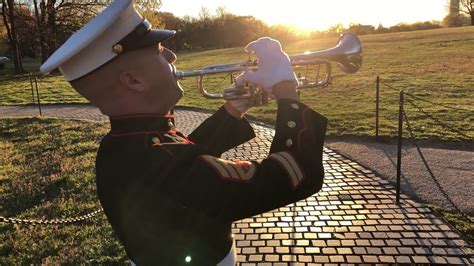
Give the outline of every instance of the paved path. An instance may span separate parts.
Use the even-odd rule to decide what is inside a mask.
[[[325,184],[319,193],[295,204],[234,223],[233,230],[237,242],[238,259],[241,265],[271,265],[275,264],[288,265],[299,265],[327,263],[416,263],[474,264],[474,253],[472,247],[465,241],[429,208],[412,200],[406,196],[402,196],[401,205],[395,205],[395,191],[392,185],[371,171],[331,150],[324,149],[324,166],[326,170]],[[262,124],[252,123],[257,132],[257,138],[223,154],[228,158],[237,157],[252,160],[260,160],[266,156],[274,133],[273,129]],[[107,121],[95,108],[85,105],[64,105],[60,106],[43,106],[43,114],[60,118],[87,119]],[[189,132],[210,114],[178,108],[175,113],[177,117],[177,126],[185,132]],[[0,117],[38,115],[38,109],[33,106],[26,107],[0,107]]]
[[[419,146],[431,172],[427,170],[415,146],[408,140],[404,140],[402,152],[401,173],[401,188],[404,193],[417,201],[436,205],[457,212],[451,201],[461,211],[469,215],[474,216],[474,141],[471,141],[471,145],[457,146],[441,143],[437,144],[420,142]],[[325,145],[329,148],[375,171],[391,182],[396,183],[397,163],[397,146],[396,141],[390,142],[377,142],[372,139],[352,137],[336,138],[327,138]]]

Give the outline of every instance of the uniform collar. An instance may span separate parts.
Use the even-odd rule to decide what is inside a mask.
[[[111,134],[115,135],[134,134],[146,133],[155,132],[166,132],[175,129],[174,122],[174,115],[164,115],[142,114],[138,114],[134,115],[120,116],[114,117],[110,117],[111,127]]]

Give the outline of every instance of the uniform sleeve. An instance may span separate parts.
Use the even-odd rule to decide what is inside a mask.
[[[228,113],[223,106],[218,111],[206,120],[188,136],[189,139],[205,148],[208,154],[219,157],[222,153],[247,141],[255,137],[253,129],[249,123],[245,118],[239,120]]]
[[[279,102],[276,132],[269,156],[260,163],[245,161],[229,161],[198,152],[182,152],[183,155],[171,153],[178,169],[170,170],[167,175],[173,173],[173,180],[166,183],[163,187],[168,191],[173,191],[174,199],[185,206],[201,211],[212,217],[228,221],[234,221],[272,210],[305,198],[321,190],[324,174],[322,163],[322,151],[327,121],[324,117],[310,109],[300,102],[286,100]]]

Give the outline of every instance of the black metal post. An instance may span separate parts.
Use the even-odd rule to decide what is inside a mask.
[[[30,85],[31,89],[32,99],[33,104],[35,103],[34,90],[33,86],[33,82],[32,73],[30,73],[29,76]]]
[[[396,203],[400,205],[400,188],[401,168],[402,150],[403,128],[403,114],[404,110],[403,106],[404,102],[404,93],[402,89],[400,92],[399,104],[398,123],[398,142],[397,163],[397,174],[396,195]]]
[[[42,116],[41,104],[40,100],[38,87],[36,75],[34,78],[36,90],[37,97],[38,103],[38,105],[40,116]]]
[[[376,81],[376,119],[375,124],[376,122],[375,129],[375,137],[377,141],[379,138],[379,89],[380,81],[379,76],[377,76]]]

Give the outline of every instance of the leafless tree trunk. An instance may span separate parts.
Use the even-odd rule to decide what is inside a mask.
[[[462,7],[461,10],[464,13],[470,16],[471,20],[471,25],[474,26],[474,0],[461,0],[460,2]]]
[[[19,45],[17,31],[15,21],[14,0],[2,0],[2,16],[7,32],[8,39],[11,47],[12,55],[16,74],[25,73],[22,63],[20,47]]]
[[[50,55],[74,32],[80,28],[89,20],[100,11],[102,7],[110,3],[112,0],[99,0],[95,1],[85,0],[0,0],[2,16],[6,29],[11,50],[16,73],[24,72],[21,53],[23,47],[28,47],[33,51],[38,50],[41,54],[41,61],[45,62]],[[135,4],[138,9],[143,12],[149,10],[157,10],[161,5],[161,0],[135,0]],[[21,19],[31,19],[33,29],[27,28],[31,31],[26,31]],[[19,27],[23,24],[23,28]]]
[[[39,33],[39,37],[40,45],[39,43],[40,48],[41,58],[41,62],[44,62],[47,58],[47,54],[45,44],[45,37],[43,33],[45,30],[43,26],[43,23],[45,19],[45,15],[44,13],[39,11],[37,0],[33,0],[34,7],[34,11],[37,29]]]
[[[38,29],[37,33],[40,44],[41,58],[43,62],[55,51],[64,39],[64,32],[73,32],[78,29],[99,11],[101,7],[106,5],[112,1],[108,0],[98,1],[80,0],[33,0],[34,14]],[[161,6],[161,0],[142,0],[134,1],[138,8],[143,10],[156,9]]]

